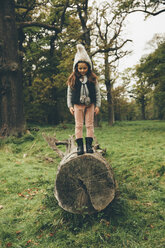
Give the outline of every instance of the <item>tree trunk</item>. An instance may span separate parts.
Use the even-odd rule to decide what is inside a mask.
[[[111,167],[108,163],[101,155],[98,151],[101,151],[98,144],[94,146],[95,153],[91,154],[86,154],[79,156],[77,156],[76,148],[74,144],[74,140],[72,136],[68,141],[58,141],[54,138],[46,137],[44,134],[44,137],[48,143],[58,154],[62,159],[58,167],[58,171],[56,176],[55,185],[55,189],[54,194],[57,200],[59,205],[65,210],[77,214],[91,214],[101,210],[105,209],[114,198],[115,196],[115,181]],[[64,144],[67,146],[67,150],[64,155],[56,146],[60,144]]]
[[[16,135],[20,135],[24,130],[25,126],[23,114],[23,93],[21,71],[20,63],[18,53],[18,44],[17,31],[15,21],[14,4],[14,0],[1,0],[0,13],[0,136]]]
[[[112,94],[112,87],[110,77],[110,73],[108,59],[108,55],[109,54],[105,53],[105,82],[107,94],[108,111],[108,124],[112,126],[114,123],[115,122],[114,117],[114,108]]]
[[[88,16],[88,0],[86,0],[82,3],[77,3],[77,10],[81,24],[83,32],[83,40],[87,46],[86,48],[89,53],[90,53],[90,47],[91,43],[90,30],[87,26]]]
[[[146,119],[145,110],[145,103],[146,105],[145,101],[145,97],[143,96],[142,98],[141,105],[142,119],[145,120]]]

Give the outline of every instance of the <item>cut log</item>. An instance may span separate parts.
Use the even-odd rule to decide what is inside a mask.
[[[90,154],[86,153],[80,156],[77,155],[74,139],[72,135],[68,141],[59,141],[55,138],[44,136],[45,139],[52,148],[59,154],[62,159],[58,167],[55,183],[55,187],[54,194],[57,200],[59,205],[65,210],[72,213],[79,214],[91,214],[104,209],[108,206],[115,196],[115,181],[113,173],[111,167],[108,163],[103,157],[100,153],[102,151],[98,144],[94,146],[94,153]],[[57,146],[60,144],[64,144],[67,147],[65,155],[59,152]],[[96,150],[99,149],[99,152]]]

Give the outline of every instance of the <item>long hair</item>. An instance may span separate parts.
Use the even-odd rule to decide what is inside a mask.
[[[91,83],[95,83],[97,82],[97,78],[96,74],[92,71],[90,66],[87,62],[83,61],[79,61],[75,66],[75,70],[71,73],[69,77],[68,76],[67,85],[68,85],[72,88],[74,88],[74,87],[76,80],[76,79],[80,79],[82,77],[80,73],[78,71],[78,63],[85,63],[88,67],[87,77],[89,82]]]

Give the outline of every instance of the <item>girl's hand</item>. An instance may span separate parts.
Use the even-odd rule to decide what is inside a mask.
[[[99,113],[100,109],[97,107],[95,107],[95,111],[94,111],[96,115]]]
[[[73,116],[74,114],[74,108],[72,107],[70,107],[70,111]]]

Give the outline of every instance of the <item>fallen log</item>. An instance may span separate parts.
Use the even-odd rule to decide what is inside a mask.
[[[105,154],[105,150],[100,149],[99,145],[95,144],[93,148],[95,153],[89,154],[86,153],[80,156],[77,156],[74,137],[72,135],[68,140],[62,141],[58,141],[54,135],[54,137],[50,137],[43,134],[44,138],[52,149],[57,152],[58,156],[61,157],[61,161],[58,167],[57,175],[56,176],[54,194],[57,200],[59,205],[65,210],[72,213],[81,214],[91,214],[98,211],[104,210],[115,197],[115,181],[112,169],[108,163],[101,154]],[[62,152],[57,146],[62,144],[66,146],[66,153]]]

